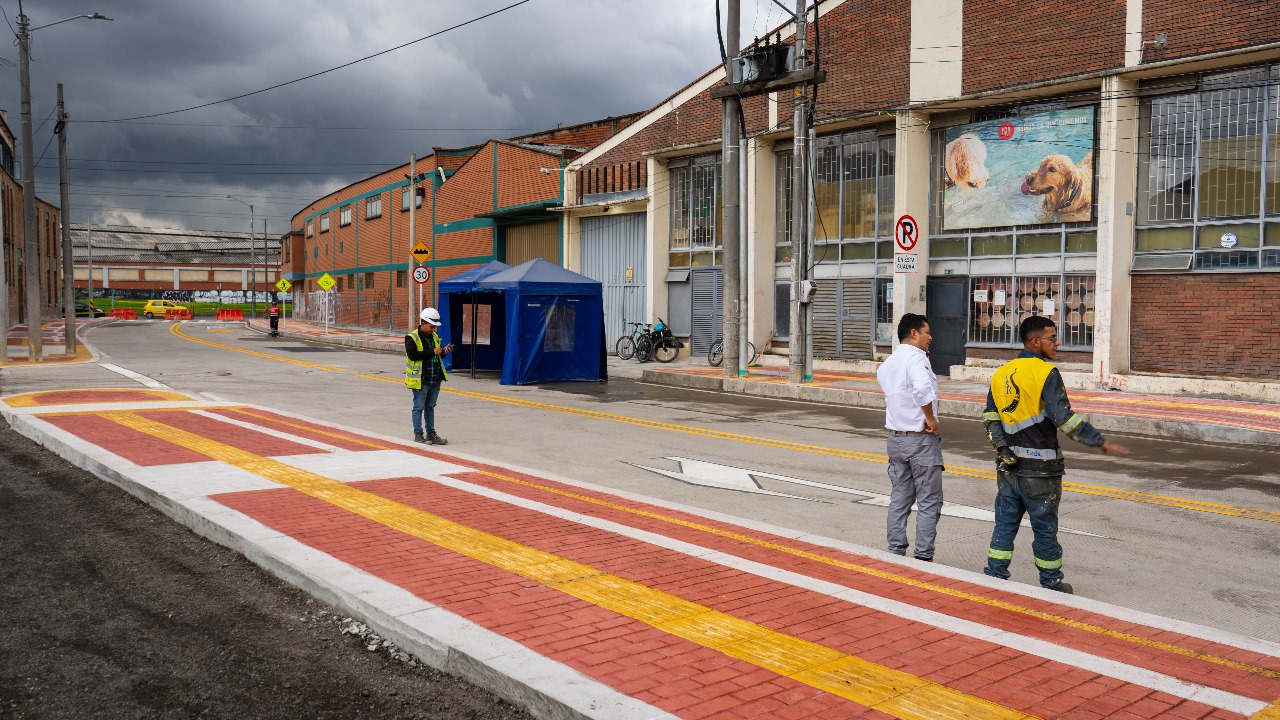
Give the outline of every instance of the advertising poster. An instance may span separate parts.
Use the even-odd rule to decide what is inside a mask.
[[[957,126],[946,129],[944,216],[945,230],[1088,221],[1092,219],[1094,180],[1094,107],[1081,107]]]

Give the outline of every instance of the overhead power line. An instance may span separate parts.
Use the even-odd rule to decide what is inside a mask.
[[[241,99],[318,77],[404,48],[497,15],[506,11],[527,3],[532,0],[519,0],[519,1],[499,9],[391,48],[321,71],[265,88],[245,93],[232,97],[180,109],[114,120],[82,120],[78,122],[109,123],[135,121],[181,113]]]

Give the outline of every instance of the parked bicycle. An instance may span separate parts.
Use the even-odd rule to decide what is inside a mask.
[[[718,338],[711,345],[707,355],[708,364],[715,367],[720,366],[723,361],[723,338]],[[756,363],[759,356],[753,343],[747,341],[747,354],[749,358],[745,365],[750,366]]]
[[[663,363],[669,363],[676,358],[682,345],[674,336],[669,327],[662,318],[658,318],[658,322],[637,341],[635,356],[638,361],[642,363],[646,362],[650,359],[655,359]]]
[[[627,324],[633,328],[630,333],[619,338],[616,343],[615,350],[619,358],[623,360],[629,360],[634,356],[637,346],[639,340],[649,332],[649,324],[638,322],[631,322]]]

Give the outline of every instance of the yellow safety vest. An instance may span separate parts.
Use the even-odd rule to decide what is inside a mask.
[[[423,360],[410,360],[406,354],[405,387],[416,390],[422,388]],[[415,343],[417,350],[420,354],[425,350],[420,331],[416,329],[408,335]],[[433,350],[440,347],[440,339],[437,333],[432,333],[430,337]],[[442,379],[447,380],[447,372],[441,360],[441,373]]]
[[[1016,358],[997,370],[990,383],[990,389],[1000,421],[1007,434],[1017,433],[1044,420],[1043,388],[1049,375],[1054,369],[1054,365],[1039,357]]]

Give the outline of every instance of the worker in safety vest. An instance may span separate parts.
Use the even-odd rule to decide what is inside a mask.
[[[405,385],[413,391],[412,424],[415,442],[427,442],[433,445],[446,445],[447,441],[436,433],[434,413],[442,383],[448,379],[442,358],[452,352],[453,344],[441,347],[441,339],[436,333],[441,323],[439,312],[433,308],[426,308],[421,312],[419,327],[405,337],[406,364]],[[425,418],[425,435],[423,424]]]
[[[1072,439],[1112,455],[1127,455],[1128,448],[1106,440],[1096,428],[1072,411],[1060,372],[1049,362],[1055,358],[1059,344],[1055,323],[1045,316],[1032,316],[1023,321],[1018,331],[1025,348],[1017,358],[1003,365],[992,378],[983,419],[989,440],[997,451],[997,495],[995,503],[996,524],[991,540],[985,574],[1008,580],[1015,538],[1024,514],[1029,515],[1032,528],[1034,561],[1043,587],[1072,594],[1072,585],[1063,581],[1062,548],[1057,539],[1059,507],[1065,463],[1056,437],[1059,429]]]

